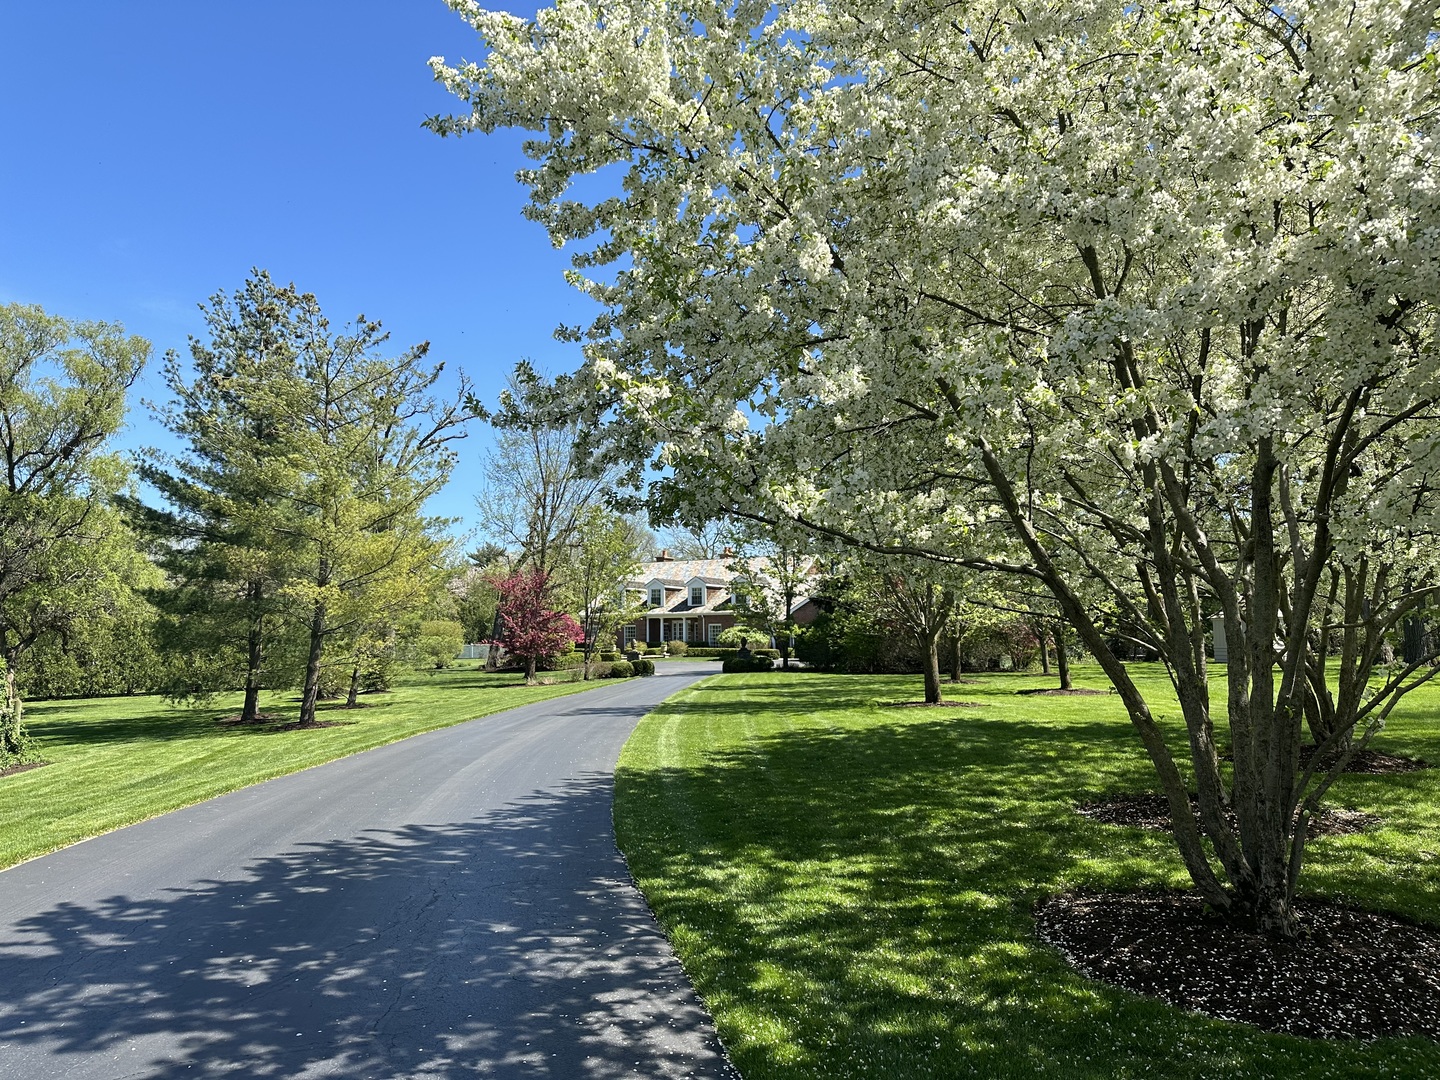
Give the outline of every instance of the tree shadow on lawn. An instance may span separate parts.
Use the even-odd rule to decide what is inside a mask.
[[[1154,774],[1123,722],[1068,722],[1060,726],[972,713],[963,717],[784,731],[707,753],[697,768],[622,769],[617,778],[617,826],[632,868],[718,1018],[733,1055],[747,1078],[853,1077],[1239,1075],[1417,1075],[1440,1072],[1440,1049],[1431,1043],[1317,1044],[1207,1020],[1086,981],[1035,939],[1031,909],[1040,898],[1072,888],[1125,889],[1189,884],[1168,839],[1089,823],[1073,812],[1075,801],[1091,793],[1152,787]],[[704,713],[730,711],[717,694],[693,706]],[[804,712],[803,694],[784,696],[786,711]]]
[[[94,745],[129,742],[143,742],[244,737],[269,730],[268,724],[244,725],[219,723],[219,718],[236,710],[217,706],[206,707],[170,706],[157,698],[149,698],[144,706],[135,699],[127,699],[127,704],[138,711],[133,714],[92,714],[88,710],[78,715],[66,715],[77,707],[71,702],[42,702],[26,708],[26,727],[42,744],[51,742]],[[276,722],[285,722],[293,718],[288,707],[277,714]],[[265,711],[275,711],[273,704]]]
[[[223,737],[242,738],[275,730],[274,726],[295,721],[300,697],[268,701],[262,710],[274,714],[273,723],[251,725],[221,724],[220,718],[236,713],[238,699],[203,706],[172,705],[157,696],[107,698],[117,703],[113,711],[99,709],[97,702],[62,699],[35,702],[26,706],[26,724],[30,734],[39,740],[92,745],[129,742],[169,741]],[[387,710],[425,710],[425,694],[451,691],[484,694],[485,712],[493,696],[523,687],[523,677],[516,675],[516,681],[497,682],[495,675],[465,672],[435,684],[413,684],[383,695],[361,695],[362,709],[345,709],[343,697],[320,702],[319,709],[345,714],[347,719],[384,720]],[[401,696],[407,688],[416,691],[412,697]]]
[[[757,676],[745,681],[710,683],[694,687],[692,691],[705,697],[698,706],[708,713],[754,713],[758,706],[772,705],[787,712],[818,712],[869,708],[877,702],[877,696],[872,682],[867,690],[863,680],[847,676],[817,675],[804,679],[778,683],[763,681],[766,676]],[[904,684],[896,680],[893,692],[896,696],[906,693]],[[922,684],[918,678],[909,681],[918,689]]]
[[[205,880],[152,897],[112,896],[93,903],[63,903],[0,931],[0,1043],[17,1074],[194,1075],[299,1076],[313,1069],[344,1076],[681,1076],[698,1061],[685,1050],[702,1050],[700,1075],[730,1077],[649,911],[634,893],[610,835],[610,778],[596,775],[527,798],[474,820],[369,831],[255,860],[226,880]]]

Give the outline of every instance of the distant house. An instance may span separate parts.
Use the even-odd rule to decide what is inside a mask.
[[[763,587],[771,580],[764,558],[749,559],[739,571],[734,556],[697,560],[675,560],[662,550],[654,560],[641,565],[638,575],[624,585],[626,606],[639,607],[635,618],[621,627],[616,639],[621,648],[641,639],[653,645],[674,640],[697,645],[714,645],[724,629],[746,622],[746,598],[743,593],[744,585]],[[791,617],[799,626],[811,622],[821,610],[810,596],[797,597],[791,609]],[[735,592],[738,584],[742,589],[742,595]]]

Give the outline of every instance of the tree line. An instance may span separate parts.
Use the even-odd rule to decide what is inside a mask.
[[[0,650],[6,688],[0,708],[0,768],[32,751],[22,723],[24,695],[158,690],[177,698],[202,698],[222,690],[244,690],[241,721],[258,720],[263,690],[300,689],[299,726],[314,726],[321,697],[382,683],[402,643],[419,652],[438,634],[452,656],[460,639],[445,520],[425,515],[425,502],[449,479],[469,414],[465,376],[448,399],[433,393],[443,365],[427,363],[428,344],[394,350],[378,321],[363,317],[333,328],[314,297],[256,270],[234,294],[216,293],[201,308],[206,332],[190,341],[186,360],[170,352],[161,374],[170,400],[152,408],[178,449],[146,452],[128,463],[109,444],[126,419],[126,396],[151,356],[150,344],[112,324],[70,321],[29,305],[0,307]]]

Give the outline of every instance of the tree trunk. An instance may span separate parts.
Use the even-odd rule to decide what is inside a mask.
[[[322,601],[315,605],[312,617],[310,632],[310,642],[299,721],[299,726],[304,727],[314,726],[316,722],[316,707],[318,699],[326,616],[326,606]]]
[[[1036,628],[1037,637],[1039,646],[1039,652],[1043,675],[1050,675],[1051,669],[1049,651],[1049,633],[1047,627],[1041,622]]]
[[[1068,691],[1073,689],[1068,658],[1064,638],[1064,629],[1063,624],[1057,624],[1053,629],[1053,634],[1056,650],[1056,662],[1058,670],[1061,690]]]
[[[352,709],[358,707],[359,665],[352,667],[352,673],[345,707]]]
[[[924,699],[927,704],[939,704],[942,700],[938,652],[939,630],[927,635],[923,641],[924,651]]]
[[[525,681],[527,685],[532,685],[536,682],[537,661],[536,657],[532,656],[527,658],[526,663],[526,668]]]
[[[487,650],[485,666],[486,670],[493,671],[498,668],[498,657],[499,651],[498,640],[501,630],[501,616],[498,609],[492,621],[492,627],[489,646]]]
[[[1142,693],[1096,623],[1093,611],[1071,588],[1050,555],[992,449],[980,439],[981,458],[1009,517],[1062,611],[1063,623],[1053,627],[1061,657],[1064,627],[1074,627],[1117,691],[1155,769],[1171,812],[1174,839],[1190,875],[1206,902],[1228,921],[1278,939],[1294,938],[1297,928],[1292,897],[1303,857],[1305,814],[1296,815],[1296,774],[1304,692],[1293,680],[1297,660],[1317,581],[1313,573],[1292,592],[1286,619],[1291,640],[1280,657],[1285,679],[1277,696],[1274,674],[1283,580],[1271,493],[1278,463],[1267,437],[1259,440],[1250,484],[1249,587],[1227,575],[1189,514],[1187,487],[1166,471],[1163,485],[1155,478],[1168,468],[1163,459],[1150,466],[1144,482],[1158,494],[1148,503],[1148,553],[1154,567],[1152,603],[1164,614],[1164,637],[1155,639],[1170,665],[1189,736],[1194,778],[1183,775]],[[1211,564],[1203,581],[1221,602],[1230,657],[1226,669],[1229,725],[1234,755],[1230,803],[1234,826],[1225,812],[1225,788],[1214,748],[1204,650],[1203,615],[1195,576],[1174,558],[1175,537],[1165,514],[1175,514],[1188,542],[1200,549]],[[1354,620],[1346,618],[1345,649],[1355,647]],[[1192,812],[1189,786],[1196,785],[1200,814]],[[1361,581],[1352,591],[1359,597],[1368,592]],[[1370,672],[1364,669],[1356,682],[1363,687]],[[1363,560],[1352,572],[1364,578]],[[1311,792],[1311,804],[1324,790]]]
[[[240,717],[241,723],[254,723],[259,716],[258,702],[260,690],[262,655],[262,620],[258,617],[252,622],[247,638],[247,656],[244,698]],[[255,599],[255,587],[251,588],[251,600]]]
[[[25,733],[23,725],[23,706],[12,659],[0,659],[0,666],[4,675],[4,699],[0,703],[0,766],[25,758],[30,748],[30,741]]]
[[[950,659],[950,678],[952,682],[960,682],[963,671],[963,649],[962,644],[963,636],[957,626],[952,642],[952,647]]]

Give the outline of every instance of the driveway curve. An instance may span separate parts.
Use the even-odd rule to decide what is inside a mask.
[[[613,845],[612,774],[620,749],[639,718],[665,697],[716,669],[713,664],[666,662],[652,678],[627,680],[430,733],[257,785],[99,837],[0,873],[0,1076],[30,1079],[194,1076],[309,1077],[715,1077],[734,1078],[709,1020]]]

